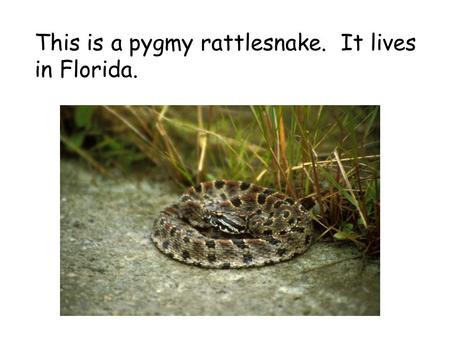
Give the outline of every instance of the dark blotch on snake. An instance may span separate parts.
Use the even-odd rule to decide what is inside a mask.
[[[185,249],[182,253],[183,260],[184,259],[189,259],[190,257],[190,255],[188,251],[186,250]]]
[[[169,241],[168,240],[164,240],[166,241],[163,241],[162,245],[163,249],[167,249],[169,245]]]
[[[240,186],[240,189],[243,191],[247,190],[250,186],[250,183],[246,182],[242,182]]]
[[[173,236],[171,237],[175,236],[176,232],[177,232],[177,228],[175,227],[173,227],[170,231],[170,236]]]
[[[286,253],[286,249],[278,249],[277,251],[277,255],[281,257],[282,256]]]
[[[262,204],[261,205],[265,203],[266,199],[266,195],[262,194],[258,194],[257,200],[258,204]]]
[[[217,180],[219,181],[215,181],[214,186],[215,184],[216,189],[220,189],[224,186],[225,182],[221,180]]]
[[[243,261],[246,265],[247,264],[251,263],[253,259],[252,255],[248,254],[244,254],[243,257]]]
[[[229,262],[226,262],[222,264],[221,267],[222,268],[227,269],[231,267],[231,266]]]
[[[213,254],[208,254],[207,259],[209,262],[214,263],[212,262],[216,261],[216,256]]]
[[[273,230],[268,229],[263,231],[263,235],[271,236],[273,232],[271,231]]]
[[[242,249],[248,248],[247,247],[245,243],[242,239],[232,239],[233,244]]]
[[[183,239],[183,240],[185,243],[189,243],[190,242],[190,238],[187,236],[186,235]]]
[[[206,243],[205,243],[207,247],[212,249],[215,248],[215,244],[214,240],[206,240]]]
[[[242,205],[242,202],[239,197],[236,197],[230,200],[230,201],[233,205],[234,207],[238,207]]]
[[[305,239],[305,243],[308,245],[310,243],[311,239],[311,235],[307,235]]]
[[[285,210],[282,215],[283,215],[284,218],[288,218],[290,216],[290,212],[287,210]]]
[[[303,228],[305,227],[295,226],[297,227],[293,227],[291,230],[296,232],[303,233],[305,229]]]

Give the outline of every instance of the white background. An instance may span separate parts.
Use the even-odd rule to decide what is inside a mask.
[[[442,336],[448,331],[448,250],[449,140],[449,22],[446,1],[231,1],[14,1],[1,3],[1,102],[0,122],[1,268],[1,336],[125,337],[137,335],[156,336],[285,337],[325,336],[329,337]],[[62,104],[380,104],[382,113],[382,237],[381,316],[364,318],[339,317],[331,318],[182,318],[143,317],[139,318],[59,317],[59,108]],[[177,55],[158,58],[136,58],[133,63],[140,76],[136,79],[87,79],[34,79],[35,60],[57,60],[67,54],[41,53],[36,33],[50,32],[85,37],[90,33],[104,36],[187,37],[221,36],[248,32],[262,36],[296,36],[297,32],[320,37],[327,49],[327,53],[241,53],[203,54],[193,49],[187,58]],[[416,37],[416,52],[340,53],[340,33],[359,33],[365,35],[376,31],[387,37]],[[87,60],[92,57],[82,50],[75,56]]]

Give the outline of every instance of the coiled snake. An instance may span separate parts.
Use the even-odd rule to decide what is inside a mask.
[[[271,189],[245,182],[228,180],[217,180],[202,183],[194,187],[190,187],[181,197],[179,202],[165,208],[155,220],[151,238],[158,249],[173,259],[186,263],[209,268],[238,268],[267,265],[287,260],[306,251],[311,243],[312,235],[312,224],[309,215],[301,205],[286,195]]]

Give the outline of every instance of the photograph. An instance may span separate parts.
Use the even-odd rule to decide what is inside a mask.
[[[154,106],[61,105],[60,110],[60,316],[73,316],[380,316],[380,105],[229,105],[176,105]]]

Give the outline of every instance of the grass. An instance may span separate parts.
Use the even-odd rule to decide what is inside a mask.
[[[77,156],[82,158],[102,174],[111,177],[110,168],[117,168],[126,173],[139,164],[158,166],[181,186],[191,185],[201,181],[220,178],[244,180],[275,188],[301,200],[310,210],[321,238],[352,242],[366,255],[379,255],[380,225],[380,167],[379,138],[380,114],[378,106],[204,106],[146,107],[132,106],[76,107],[61,107],[61,130],[62,156]]]

